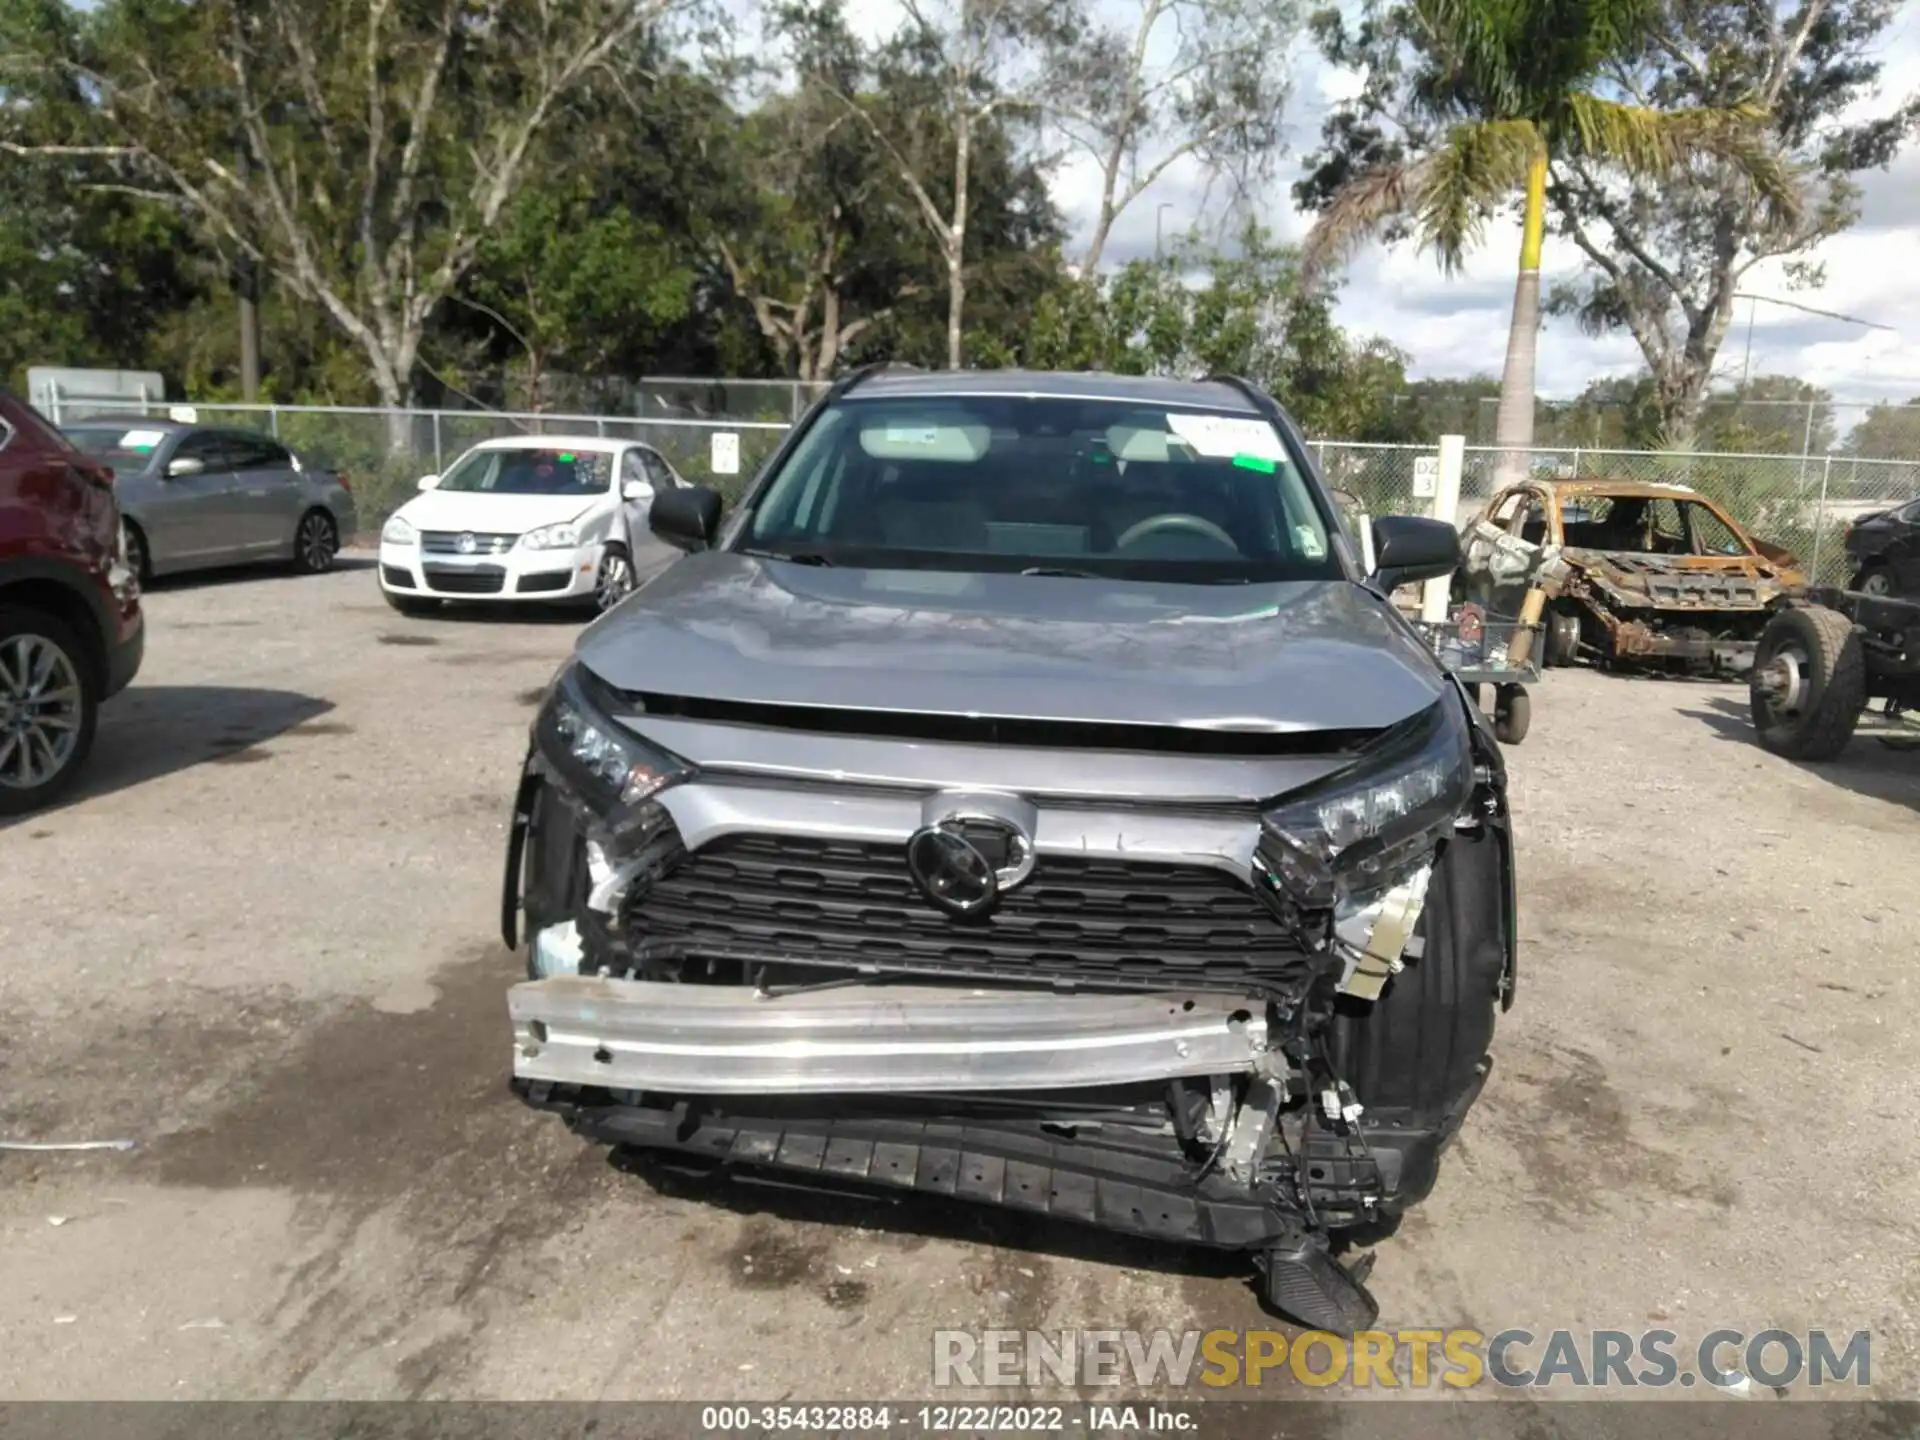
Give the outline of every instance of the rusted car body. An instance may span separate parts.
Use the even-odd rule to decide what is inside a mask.
[[[1696,491],[1670,484],[1614,480],[1548,481],[1531,479],[1498,491],[1464,535],[1460,590],[1494,614],[1519,615],[1529,590],[1538,589],[1546,596],[1546,662],[1565,665],[1584,653],[1607,665],[1623,662],[1671,662],[1701,668],[1743,671],[1751,665],[1755,643],[1779,599],[1805,588],[1797,560],[1789,552],[1755,539],[1721,507]]]

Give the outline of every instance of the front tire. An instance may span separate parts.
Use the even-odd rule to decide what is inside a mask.
[[[1551,611],[1546,618],[1545,652],[1543,656],[1544,665],[1552,667],[1566,667],[1574,665],[1577,660],[1581,631],[1579,614],[1569,611]]]
[[[152,577],[150,554],[146,538],[137,523],[123,519],[122,524],[125,562],[138,584],[144,589],[150,582]]]
[[[1892,572],[1885,565],[1870,564],[1863,567],[1851,580],[1848,589],[1881,598],[1892,596],[1894,592]]]
[[[90,751],[97,723],[103,667],[71,626],[57,617],[25,606],[0,607],[0,815],[24,814],[52,802],[74,782]]]
[[[324,574],[333,568],[340,544],[338,530],[332,517],[325,509],[314,508],[303,515],[296,530],[293,559],[294,569],[305,574]]]
[[[1852,621],[1843,614],[1819,606],[1798,606],[1776,613],[1760,636],[1750,674],[1750,710],[1761,746],[1772,753],[1796,760],[1820,761],[1836,757],[1850,740],[1866,700],[1866,660]]]
[[[617,545],[607,545],[596,578],[592,601],[595,614],[604,614],[633,592],[635,585],[632,563],[625,550]]]

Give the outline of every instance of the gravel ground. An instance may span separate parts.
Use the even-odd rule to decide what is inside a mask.
[[[149,597],[150,649],[139,683],[108,708],[85,789],[69,804],[6,829],[0,977],[0,1136],[138,1139],[131,1154],[0,1156],[0,1396],[876,1398],[927,1393],[933,1329],[1267,1325],[1236,1266],[1005,1216],[726,1185],[691,1190],[624,1169],[510,1098],[503,989],[519,972],[495,935],[504,821],[530,710],[578,622],[485,612],[408,622],[385,609],[364,560],[321,580],[252,574],[166,587]],[[1740,689],[1559,672],[1537,694],[1532,736],[1511,754],[1522,853],[1523,953],[1518,1007],[1502,1022],[1493,1077],[1429,1203],[1376,1252],[1383,1325],[1507,1327],[1872,1328],[1875,1392],[1920,1395],[1915,1175],[1920,1173],[1920,1034],[1913,956],[1920,951],[1920,756],[1859,741],[1842,763],[1814,771],[1771,759],[1752,745]],[[1528,1406],[1506,1405],[1514,1433],[1539,1433]]]

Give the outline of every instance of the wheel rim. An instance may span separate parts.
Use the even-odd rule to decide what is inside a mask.
[[[597,608],[604,612],[620,602],[632,588],[632,572],[625,556],[617,553],[608,553],[603,559],[600,569],[596,591]]]
[[[1882,596],[1890,594],[1892,588],[1890,578],[1884,571],[1876,570],[1865,576],[1859,587],[1860,591],[1869,595]]]
[[[0,784],[17,791],[38,788],[56,777],[71,759],[79,743],[83,698],[77,668],[63,649],[45,636],[22,634],[0,642]]]
[[[330,566],[334,550],[332,526],[323,516],[315,514],[308,516],[301,529],[301,559],[309,570],[324,570]]]
[[[1785,641],[1756,671],[1755,684],[1770,713],[1777,719],[1799,714],[1807,701],[1811,663],[1807,650],[1796,641]]]

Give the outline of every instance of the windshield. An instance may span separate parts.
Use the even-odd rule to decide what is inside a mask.
[[[166,432],[155,429],[115,425],[110,427],[75,427],[62,431],[70,442],[85,454],[108,464],[116,476],[128,476],[144,472],[152,462],[155,450],[166,440]]]
[[[609,489],[613,456],[608,452],[573,451],[563,448],[487,448],[471,452],[442,477],[436,488],[442,491],[527,495],[587,496]]]
[[[1340,576],[1323,515],[1282,437],[1265,418],[1098,399],[994,396],[846,399],[817,419],[755,506],[742,548],[817,563],[942,570],[1015,570],[1213,583]]]

